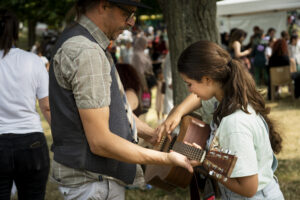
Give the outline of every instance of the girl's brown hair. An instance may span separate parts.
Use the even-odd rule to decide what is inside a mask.
[[[234,41],[239,41],[241,44],[241,39],[242,37],[246,38],[247,34],[244,30],[240,29],[235,29],[230,36],[229,41],[229,49],[232,49],[232,46]]]
[[[3,58],[15,44],[18,39],[19,26],[19,22],[15,14],[12,12],[6,9],[0,9],[0,49],[4,51]]]
[[[191,45],[183,51],[178,61],[178,71],[191,79],[198,81],[201,81],[203,76],[207,76],[211,78],[215,81],[221,84],[224,92],[224,97],[215,111],[213,118],[215,123],[219,125],[222,119],[240,109],[246,113],[249,113],[246,106],[251,105],[255,111],[263,117],[268,124],[271,144],[274,152],[279,153],[282,147],[282,139],[279,133],[274,129],[273,124],[269,118],[270,108],[266,107],[264,100],[260,93],[256,89],[254,80],[250,74],[239,61],[231,58],[228,52],[213,42],[205,41],[200,41]]]
[[[282,39],[279,39],[274,43],[272,51],[272,55],[281,56],[288,56],[288,46],[286,40]]]

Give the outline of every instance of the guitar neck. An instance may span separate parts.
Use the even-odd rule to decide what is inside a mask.
[[[179,153],[184,155],[188,158],[192,160],[196,160],[200,162],[203,161],[203,155],[205,154],[205,150],[201,149],[185,144],[181,142],[175,142],[172,149],[173,150]]]

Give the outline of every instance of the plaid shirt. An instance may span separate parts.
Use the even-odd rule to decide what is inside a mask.
[[[89,19],[84,15],[79,19],[78,23],[87,29],[97,42],[96,44],[83,36],[76,36],[68,39],[56,53],[53,59],[53,64],[55,76],[59,85],[64,88],[73,91],[77,107],[83,109],[88,109],[105,107],[110,105],[110,88],[112,80],[110,73],[113,62],[110,55],[106,50],[110,42],[104,33]],[[112,177],[95,173],[85,170],[80,170],[67,167],[53,160],[52,165],[52,171],[51,175],[52,179],[60,185],[70,187],[76,187],[88,182],[98,181],[100,175],[104,178],[113,180],[123,185],[126,185],[121,181]],[[132,130],[135,140],[137,137],[137,132],[131,109],[127,101],[125,93],[117,71],[116,70],[116,75],[120,91]]]

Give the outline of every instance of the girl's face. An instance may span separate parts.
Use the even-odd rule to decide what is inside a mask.
[[[217,94],[217,90],[215,82],[210,78],[205,76],[203,77],[202,77],[201,81],[197,81],[189,78],[184,74],[180,73],[180,75],[184,81],[187,85],[190,93],[192,93],[196,95],[200,98],[204,100],[208,100],[210,99]]]

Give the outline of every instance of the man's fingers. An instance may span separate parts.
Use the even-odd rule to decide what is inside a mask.
[[[202,149],[201,146],[196,143],[192,143],[192,147],[193,146],[197,148]]]
[[[190,164],[194,167],[196,166],[200,166],[202,164],[198,161],[194,160],[190,160]]]
[[[162,125],[158,127],[157,129],[157,133],[158,139],[157,137],[157,142],[160,142],[164,131],[165,129],[166,128]]]

